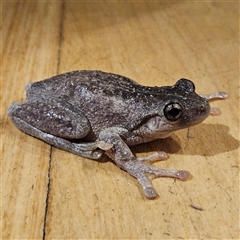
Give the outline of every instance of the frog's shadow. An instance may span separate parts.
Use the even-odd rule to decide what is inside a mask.
[[[227,126],[219,124],[207,124],[203,123],[200,125],[198,125],[187,130],[180,131],[165,139],[159,139],[152,142],[139,145],[131,148],[134,153],[138,153],[158,151],[163,151],[170,154],[191,155],[209,156],[213,156],[217,154],[231,151],[235,149],[239,148],[239,141],[231,136],[229,133],[229,129]]]
[[[159,139],[151,142],[138,145],[130,148],[134,154],[160,151],[164,151],[168,154],[189,155],[209,156],[213,156],[222,153],[231,151],[235,149],[239,148],[240,142],[229,134],[229,127],[219,124],[208,124],[202,123],[202,124],[175,133],[170,137],[163,139]],[[96,161],[103,162],[114,162],[104,154],[101,159]]]

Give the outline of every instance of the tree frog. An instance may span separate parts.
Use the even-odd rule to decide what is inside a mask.
[[[211,109],[207,100],[214,98],[218,99],[227,97],[227,93],[221,92],[202,96],[195,93],[195,87],[192,81],[183,78],[179,80],[172,86],[155,87],[143,86],[128,78],[120,75],[94,70],[82,70],[65,73],[34,83],[29,83],[26,87],[26,103],[13,103],[8,110],[8,114],[16,126],[24,132],[42,140],[53,146],[90,159],[99,159],[104,153],[112,159],[116,165],[137,179],[142,187],[144,195],[151,199],[158,196],[148,176],[158,177],[170,177],[185,180],[189,177],[190,172],[183,170],[160,169],[147,163],[154,161],[166,159],[168,155],[164,152],[158,152],[144,158],[138,158],[131,151],[129,147],[167,137],[177,130],[190,127],[199,123],[209,116]],[[213,113],[218,111],[212,109]]]

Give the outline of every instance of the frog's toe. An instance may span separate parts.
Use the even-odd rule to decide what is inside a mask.
[[[154,198],[158,197],[158,195],[154,188],[152,187],[145,187],[147,188],[143,188],[144,195],[148,198],[150,199],[154,199]]]
[[[156,198],[158,195],[158,194],[154,188],[148,177],[146,176],[145,172],[141,172],[143,173],[137,174],[137,179],[140,184],[141,184],[143,191],[144,194],[147,198],[152,199]]]
[[[186,180],[190,177],[190,172],[189,172],[185,170],[178,170],[176,174],[178,179],[185,181]]]
[[[145,157],[140,158],[139,156],[137,159],[138,161],[143,162],[150,162],[159,161],[166,160],[168,157],[167,153],[166,153],[162,151],[157,151],[159,152],[156,152],[152,154]]]
[[[224,99],[226,99],[228,96],[229,95],[225,92],[215,92],[210,94],[205,94],[199,95],[202,97],[208,100]]]
[[[218,108],[212,108],[211,106],[210,113],[210,114],[214,116],[219,115],[221,114],[221,110]]]
[[[191,174],[187,171],[183,170],[167,169],[163,169],[157,168],[153,166],[150,166],[153,168],[150,168],[149,173],[155,174],[154,175],[154,177],[170,177],[179,179],[184,181],[188,179],[190,175]]]

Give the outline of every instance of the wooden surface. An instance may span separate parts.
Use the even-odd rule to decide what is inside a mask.
[[[50,1],[46,2],[6,1],[2,3],[2,52],[1,97],[2,197],[2,239],[9,239],[170,239],[239,239],[239,49],[239,2],[202,2],[84,2]],[[192,128],[175,132],[171,138],[136,147],[134,151],[139,156],[145,156],[157,150],[165,150],[169,155],[168,161],[155,163],[160,168],[172,168],[189,170],[193,176],[186,182],[165,178],[154,179],[153,184],[161,196],[155,200],[149,200],[144,197],[137,181],[110,162],[102,163],[85,159],[51,147],[43,142],[27,135],[17,129],[6,114],[7,107],[14,101],[22,102],[25,98],[24,86],[29,82],[40,80],[61,73],[78,69],[98,69],[127,76],[144,85],[172,85],[181,77],[193,79],[198,93],[208,93],[216,91],[226,91],[229,95],[228,100],[212,102],[212,106],[221,108],[222,115],[208,118],[205,122]],[[192,208],[190,203],[202,207],[203,211]]]

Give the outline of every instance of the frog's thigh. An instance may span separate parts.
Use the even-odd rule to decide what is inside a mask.
[[[90,143],[74,143],[69,140],[58,137],[44,132],[36,128],[29,124],[25,121],[16,116],[15,117],[14,110],[12,113],[12,109],[10,106],[9,113],[9,114],[12,120],[17,127],[24,132],[30,135],[40,139],[53,146],[58,148],[75,154],[84,157],[92,159],[99,159],[102,155],[102,151],[101,149],[97,149],[98,147],[103,145],[103,143],[102,142]]]
[[[85,137],[88,133],[90,129],[90,125],[86,117],[80,112],[74,112],[62,107],[57,106],[40,102],[26,102],[28,103],[19,104],[15,103],[11,105],[8,111],[10,117],[14,116],[16,118],[20,119],[30,125],[46,133],[63,138],[74,139],[80,139]]]

